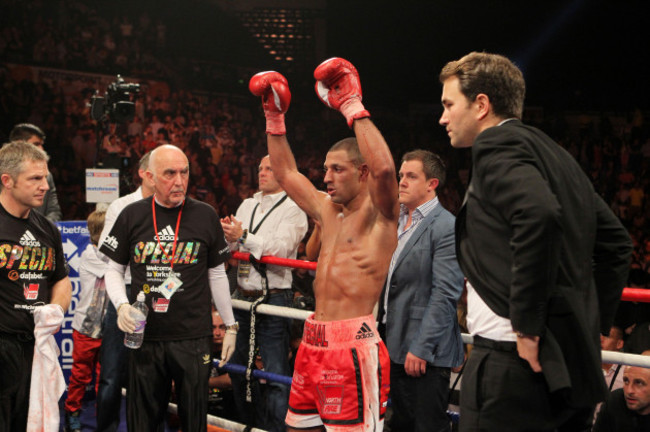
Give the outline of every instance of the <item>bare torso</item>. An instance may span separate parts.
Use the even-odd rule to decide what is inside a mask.
[[[391,258],[397,243],[396,236],[396,224],[383,218],[372,204],[370,198],[366,197],[359,209],[342,217],[341,206],[331,203],[324,208],[322,214],[322,242],[314,286],[314,291],[316,302],[315,319],[321,321],[343,320],[371,314],[380,295],[386,278]]]

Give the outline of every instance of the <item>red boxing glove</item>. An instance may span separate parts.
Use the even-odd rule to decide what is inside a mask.
[[[284,114],[288,109],[291,99],[291,95],[286,78],[278,72],[272,71],[268,71],[258,73],[252,77],[249,83],[249,90],[256,96],[262,97],[262,104],[266,119],[266,133],[273,135],[286,135],[286,130],[284,118]]]
[[[317,81],[315,87],[319,98],[328,106],[341,112],[347,120],[349,127],[351,127],[355,119],[371,117],[369,113],[364,107],[362,103],[362,92],[358,73],[355,67],[347,60],[335,57],[327,60],[320,64],[314,71],[314,76]]]

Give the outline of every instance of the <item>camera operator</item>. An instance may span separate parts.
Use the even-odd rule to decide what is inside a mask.
[[[127,124],[135,118],[135,100],[140,90],[140,85],[136,83],[126,83],[121,76],[117,75],[117,80],[109,85],[103,97],[98,92],[91,99],[91,108],[90,112],[91,118],[97,122],[96,130],[97,138],[96,145],[97,149],[94,166],[100,166],[104,168],[111,168],[120,170],[120,189],[130,190],[134,189],[134,183],[129,175],[132,162],[137,161],[137,154],[135,160],[132,160],[132,155],[126,142],[122,142],[121,137],[126,136],[128,131]],[[122,129],[124,133],[120,133]]]

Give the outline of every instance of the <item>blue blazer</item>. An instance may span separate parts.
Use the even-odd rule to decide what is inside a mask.
[[[457,302],[462,293],[464,277],[456,260],[455,239],[455,216],[438,204],[416,228],[397,259],[391,278],[388,293],[386,331],[386,343],[391,361],[400,364],[405,364],[406,353],[410,352],[433,366],[444,367],[454,367],[462,364],[464,356],[456,310]]]

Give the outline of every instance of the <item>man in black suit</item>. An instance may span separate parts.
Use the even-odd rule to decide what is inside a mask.
[[[576,161],[542,131],[521,123],[525,86],[522,72],[504,56],[475,52],[447,64],[441,71],[443,113],[439,121],[446,129],[453,147],[472,147],[472,169],[470,183],[456,223],[457,258],[468,281],[468,327],[474,338],[474,347],[465,370],[461,391],[461,431],[489,430],[510,431],[588,431],[596,402],[604,400],[607,391],[601,370],[599,334],[608,334],[628,274],[632,244],[624,227],[596,192]]]

